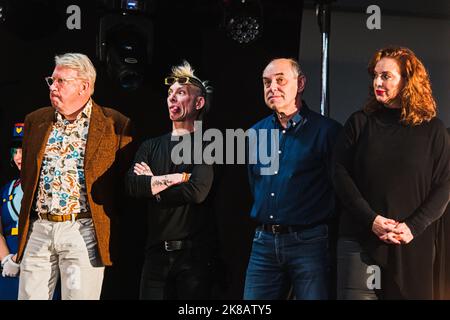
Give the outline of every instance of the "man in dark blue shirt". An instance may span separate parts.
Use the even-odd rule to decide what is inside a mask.
[[[295,59],[275,59],[268,64],[263,73],[264,96],[267,106],[274,111],[272,115],[260,121],[252,128],[258,138],[250,144],[249,157],[249,181],[254,200],[251,215],[259,224],[256,230],[245,282],[244,299],[281,299],[287,297],[289,288],[293,286],[293,293],[296,299],[327,299],[329,295],[329,278],[330,262],[328,240],[328,224],[335,214],[335,199],[330,176],[332,147],[342,125],[309,109],[301,98],[307,81]],[[270,157],[270,162],[261,160]],[[265,130],[267,134],[258,134]]]

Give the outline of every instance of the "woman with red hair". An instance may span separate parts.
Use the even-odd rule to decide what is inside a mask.
[[[436,116],[436,104],[433,97],[429,78],[424,65],[410,49],[399,47],[392,47],[378,50],[369,63],[368,70],[372,78],[368,101],[364,109],[351,115],[335,148],[334,184],[343,206],[340,222],[338,246],[338,299],[434,299],[436,267],[438,225],[437,221],[443,213],[449,200],[450,186],[450,160],[449,139],[444,125]]]

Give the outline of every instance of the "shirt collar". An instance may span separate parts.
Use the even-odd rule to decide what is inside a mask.
[[[300,123],[307,119],[309,113],[309,109],[305,101],[303,99],[302,101],[302,105],[300,109],[297,112],[289,121],[287,125],[286,129],[291,129],[289,128],[294,127]],[[272,122],[278,124],[279,126],[278,116],[276,112],[274,112],[273,115]]]
[[[83,118],[85,119],[89,119],[91,115],[92,109],[92,99],[89,99],[87,103],[85,105],[82,110],[77,116],[77,117],[74,122],[76,122]],[[57,122],[59,122],[63,123],[65,120],[65,119],[62,114],[55,110],[55,118]]]

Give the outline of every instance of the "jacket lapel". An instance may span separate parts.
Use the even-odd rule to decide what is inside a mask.
[[[34,133],[32,140],[37,143],[32,143],[33,149],[35,156],[38,173],[40,170],[49,135],[51,131],[52,125],[54,118],[54,108],[46,115],[41,123],[39,123],[38,128]]]
[[[89,125],[89,129],[86,148],[84,167],[86,169],[88,168],[102,140],[106,126],[107,120],[101,109],[98,105],[93,102],[92,109],[91,117]]]

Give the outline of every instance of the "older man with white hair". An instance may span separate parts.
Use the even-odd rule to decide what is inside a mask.
[[[87,56],[79,53],[67,53],[55,57],[55,68],[52,75],[45,78],[49,88],[51,107],[41,108],[27,115],[25,122],[26,129],[23,142],[22,185],[24,194],[19,223],[19,247],[17,256],[20,267],[19,299],[51,299],[59,276],[61,277],[62,299],[99,299],[103,282],[104,266],[112,264],[109,252],[110,242],[110,222],[117,212],[116,193],[121,176],[121,168],[126,168],[127,150],[132,139],[130,133],[130,120],[116,110],[98,106],[92,99],[96,76],[95,68]]]

